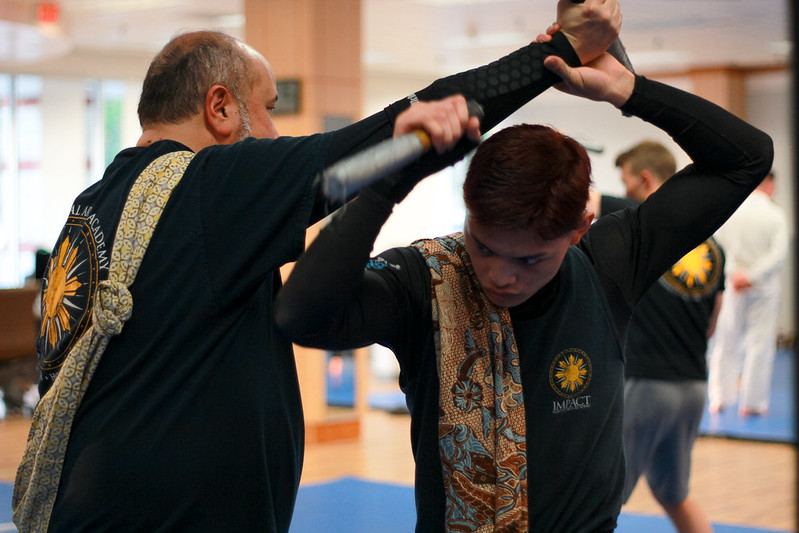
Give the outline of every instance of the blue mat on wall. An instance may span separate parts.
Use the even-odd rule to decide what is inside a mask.
[[[773,373],[770,410],[767,416],[739,417],[737,413],[737,405],[731,405],[719,414],[711,414],[706,410],[699,428],[700,435],[782,443],[796,443],[794,391],[795,387],[794,379],[795,365],[793,353],[787,349],[777,353]],[[396,413],[408,413],[404,396],[400,390],[389,390],[370,393],[368,400],[370,407]],[[331,404],[352,406],[351,393],[346,387],[352,382],[346,376],[347,366],[344,366],[344,379],[339,379],[331,389]]]
[[[300,488],[290,533],[317,533],[321,531],[332,533],[408,533],[413,531],[415,523],[415,510],[413,489],[409,486],[372,482],[348,477],[330,482],[304,485]],[[617,533],[673,533],[674,529],[666,518],[646,515],[624,513],[619,517]],[[12,484],[0,483],[0,532],[16,532],[11,521],[11,503]],[[719,524],[714,524],[715,533],[783,533],[778,531]]]
[[[9,532],[7,531],[15,532],[17,531],[11,522],[12,516],[11,503],[12,497],[13,485],[9,483],[0,483],[0,532]]]

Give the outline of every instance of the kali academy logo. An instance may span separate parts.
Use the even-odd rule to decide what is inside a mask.
[[[103,236],[95,216],[87,211],[81,212],[79,206],[74,208],[56,245],[45,275],[42,302],[42,323],[37,346],[42,371],[58,369],[71,348],[77,341],[90,323],[94,293],[99,282],[99,273],[101,268],[107,269],[108,264]]]

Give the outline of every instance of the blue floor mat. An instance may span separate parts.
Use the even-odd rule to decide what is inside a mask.
[[[780,350],[775,359],[773,373],[770,408],[767,416],[739,417],[737,411],[738,405],[727,406],[721,414],[711,414],[706,410],[699,428],[700,435],[790,443],[796,443],[794,389],[794,353],[788,350]]]
[[[415,524],[415,509],[413,489],[408,486],[375,482],[346,477],[331,482],[303,485],[299,491],[290,533],[316,533],[323,531],[330,533],[408,533],[413,531]],[[623,513],[619,518],[616,533],[674,533],[674,529],[665,517]],[[0,532],[16,532],[11,521],[11,502],[12,484],[0,482]],[[779,531],[718,524],[714,524],[714,532],[719,533],[784,533]]]
[[[376,531],[383,533],[409,533],[415,529],[415,508],[412,487],[381,483],[346,477],[332,482],[304,485],[299,492],[290,533],[316,533],[322,529],[330,533],[372,533]],[[674,528],[665,517],[623,513],[619,518],[616,533],[674,533]],[[714,524],[714,532],[719,533],[761,533],[777,531],[720,524]]]

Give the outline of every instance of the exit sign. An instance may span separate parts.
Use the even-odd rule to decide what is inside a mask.
[[[60,7],[57,2],[49,1],[40,1],[37,5],[37,11],[36,18],[38,23],[54,24],[60,22]]]

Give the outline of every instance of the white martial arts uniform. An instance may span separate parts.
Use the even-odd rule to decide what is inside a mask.
[[[716,237],[725,251],[727,282],[715,335],[710,351],[708,392],[710,406],[729,406],[738,401],[740,409],[763,412],[769,407],[771,379],[775,354],[780,290],[780,274],[788,249],[788,228],[784,212],[764,191],[756,190],[718,231]],[[744,271],[752,284],[751,288],[741,291],[734,290],[730,277],[737,271]]]

